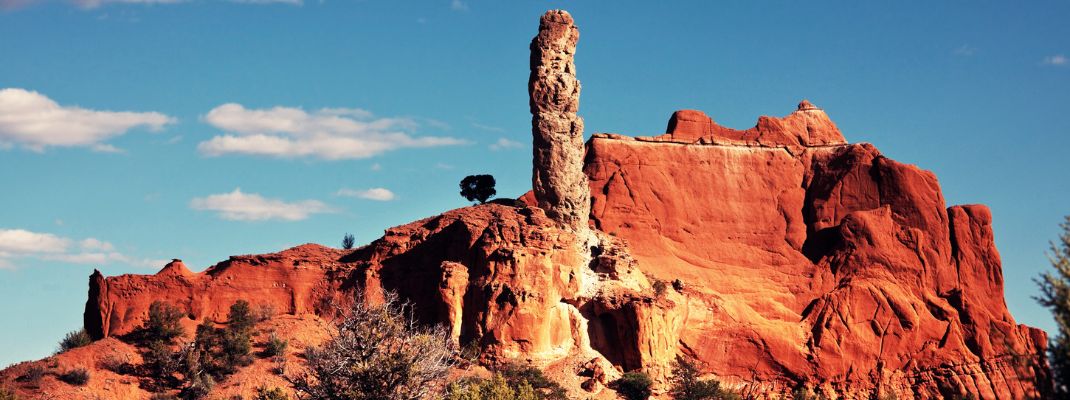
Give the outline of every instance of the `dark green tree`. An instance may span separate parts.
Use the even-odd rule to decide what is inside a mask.
[[[652,394],[653,380],[645,373],[637,371],[625,372],[622,377],[616,381],[617,391],[623,397],[628,400],[647,400]]]
[[[1050,309],[1057,325],[1057,331],[1054,337],[1050,340],[1049,349],[1049,360],[1054,381],[1055,398],[1070,398],[1070,215],[1060,226],[1063,230],[1058,241],[1050,244],[1050,250],[1049,259],[1054,271],[1045,272],[1037,282],[1041,290],[1041,295],[1035,299],[1042,305]]]
[[[171,344],[174,339],[184,334],[184,329],[180,323],[180,319],[186,315],[176,307],[168,303],[161,301],[155,301],[150,304],[148,319],[142,328],[143,335],[147,342],[160,341]]]
[[[740,398],[737,394],[722,388],[720,382],[713,379],[703,380],[699,379],[701,372],[695,360],[678,356],[673,364],[673,370],[672,384],[669,393],[675,400],[736,400]]]
[[[489,175],[469,175],[460,182],[460,195],[470,201],[477,201],[483,204],[490,198],[496,195],[496,190],[495,188],[496,182],[493,176]]]
[[[347,233],[346,233],[343,238],[342,244],[342,248],[348,250],[353,248],[355,244],[355,239],[354,235]]]

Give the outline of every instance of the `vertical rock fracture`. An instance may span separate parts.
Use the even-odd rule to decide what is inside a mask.
[[[577,79],[574,58],[579,32],[568,12],[553,9],[542,16],[538,35],[531,42],[531,74],[529,80],[530,107],[533,115],[533,189],[539,207],[543,208],[551,218],[575,229],[587,228],[590,208],[590,194],[588,180],[583,171],[583,119],[577,115],[579,105],[580,83]]]

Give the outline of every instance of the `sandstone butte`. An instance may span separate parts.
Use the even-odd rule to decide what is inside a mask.
[[[761,117],[753,129],[736,130],[720,126],[700,110],[675,111],[664,134],[646,137],[595,133],[585,144],[581,176],[558,177],[575,168],[556,168],[553,155],[534,165],[536,182],[589,182],[589,226],[572,226],[585,206],[546,198],[548,192],[588,195],[584,189],[548,187],[519,199],[461,208],[386,230],[383,237],[352,251],[307,244],[272,254],[236,256],[194,274],[176,259],[154,275],[91,276],[83,320],[95,344],[37,362],[56,370],[82,364],[98,374],[87,387],[73,388],[46,377],[37,390],[13,382],[31,363],[18,364],[0,373],[0,383],[11,383],[24,395],[47,393],[71,399],[90,392],[102,398],[147,398],[135,380],[96,367],[102,354],[123,354],[136,361],[138,352],[118,339],[142,326],[151,302],[164,299],[188,312],[189,327],[205,319],[224,321],[229,305],[241,298],[279,312],[268,327],[297,342],[295,353],[328,337],[325,314],[360,290],[373,302],[387,289],[413,301],[422,322],[447,325],[457,343],[478,345],[483,366],[514,359],[538,365],[568,388],[575,398],[615,398],[607,384],[625,371],[643,370],[655,378],[663,394],[673,358],[681,354],[699,359],[706,374],[755,399],[785,398],[796,387],[819,389],[831,398],[867,399],[876,394],[925,399],[972,395],[981,399],[1048,398],[1050,379],[1045,359],[1046,333],[1015,322],[1005,305],[1001,260],[993,241],[991,212],[983,205],[947,206],[933,173],[887,158],[869,143],[849,143],[824,111],[804,100],[786,118]],[[575,137],[577,102],[540,118],[532,95],[536,152],[564,145]],[[218,395],[251,394],[263,382],[286,385],[260,361],[216,388]],[[541,30],[574,31],[569,14],[555,10],[544,15]],[[566,63],[570,75],[578,31],[558,60],[533,60],[533,93],[541,93],[535,70],[545,62]],[[547,123],[563,135],[553,144],[539,137]],[[579,81],[564,87],[578,101]],[[557,207],[550,214],[538,205]]]

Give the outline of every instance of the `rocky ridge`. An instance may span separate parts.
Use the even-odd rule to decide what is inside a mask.
[[[514,205],[490,204],[462,208],[386,230],[383,237],[351,252],[309,244],[273,254],[235,257],[195,274],[176,260],[155,275],[91,276],[84,325],[103,347],[141,326],[151,302],[162,298],[186,310],[189,327],[205,319],[220,320],[239,297],[298,320],[321,321],[333,304],[350,301],[358,290],[373,302],[389,289],[414,302],[421,321],[446,325],[459,344],[477,344],[484,366],[511,360],[533,363],[552,373],[577,397],[614,398],[605,385],[625,371],[644,370],[664,387],[671,362],[678,354],[697,358],[709,375],[753,398],[782,398],[799,386],[818,390],[831,398],[859,399],[895,393],[900,398],[939,398],[970,394],[986,400],[1046,397],[1050,382],[1044,357],[1045,333],[1016,323],[1005,306],[1001,263],[993,239],[991,214],[984,205],[947,206],[933,173],[891,160],[867,143],[849,144],[825,112],[805,100],[786,118],[762,117],[752,129],[736,130],[720,126],[702,112],[687,110],[674,112],[664,135],[652,136],[594,135],[582,146],[582,120],[577,116],[579,88],[572,59],[579,34],[567,12],[547,12],[532,46],[532,78],[529,83],[535,148],[534,190]],[[0,373],[0,382],[12,381],[18,366]]]

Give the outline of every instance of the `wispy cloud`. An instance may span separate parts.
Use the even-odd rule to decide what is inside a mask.
[[[524,148],[524,146],[522,143],[512,140],[505,138],[500,138],[495,142],[488,146],[490,150],[495,151]]]
[[[348,197],[352,197],[378,201],[390,201],[396,198],[395,194],[390,190],[383,188],[372,188],[365,190],[358,190],[343,188],[336,193],[337,196]]]
[[[505,129],[499,127],[488,125],[483,124],[476,122],[472,122],[471,125],[476,128],[479,129],[492,132],[504,133]]]
[[[243,221],[253,221],[272,220],[295,221],[303,220],[314,214],[336,212],[333,208],[318,200],[306,200],[291,202],[275,199],[266,198],[258,194],[242,192],[239,187],[229,193],[215,194],[191,200],[190,207],[195,210],[206,211],[216,211],[219,217],[226,220]]]
[[[124,134],[130,129],[138,127],[146,127],[152,130],[159,130],[168,124],[175,123],[175,119],[157,112],[128,112],[96,111],[73,106],[62,106],[48,97],[37,92],[14,88],[0,90],[0,146],[20,145],[35,151],[43,151],[49,147],[88,147],[96,151],[115,152],[120,150],[102,142]]]
[[[266,4],[286,4],[290,5],[299,6],[303,5],[303,0],[230,0],[231,2],[249,4],[263,5]]]
[[[78,241],[48,233],[34,232],[22,229],[0,229],[0,269],[12,269],[17,267],[18,260],[31,259],[77,264],[123,264],[135,266],[163,266],[156,260],[142,259],[129,256],[117,251],[112,243],[93,238],[88,238]]]
[[[469,9],[467,3],[461,0],[451,0],[450,7],[452,10],[457,11],[468,11]]]
[[[107,4],[172,4],[184,2],[188,0],[70,0],[72,4],[82,8],[89,9],[97,8]]]
[[[967,57],[972,56],[976,53],[977,49],[974,47],[967,44],[963,44],[953,50],[953,54],[957,56]]]
[[[1042,65],[1059,66],[1065,66],[1070,64],[1070,60],[1062,54],[1056,54],[1058,55],[1053,55],[1045,57],[1042,61]]]
[[[309,113],[300,108],[278,107],[266,109],[247,109],[240,104],[228,103],[215,108],[204,117],[205,121],[214,127],[233,133],[214,137],[198,145],[199,152],[208,156],[218,156],[228,154],[258,155],[285,158],[312,157],[330,160],[367,158],[397,149],[458,145],[468,143],[457,138],[432,136],[414,137],[409,133],[420,125],[410,118],[375,118],[370,112],[360,109],[326,108]]]
[[[184,3],[192,2],[192,0],[66,0],[66,2],[76,7],[86,10],[91,10],[110,5],[160,5]],[[278,4],[283,4],[297,6],[303,6],[303,0],[225,0],[232,3],[259,5]],[[43,3],[48,0],[0,0],[0,10],[12,10],[38,3]]]

